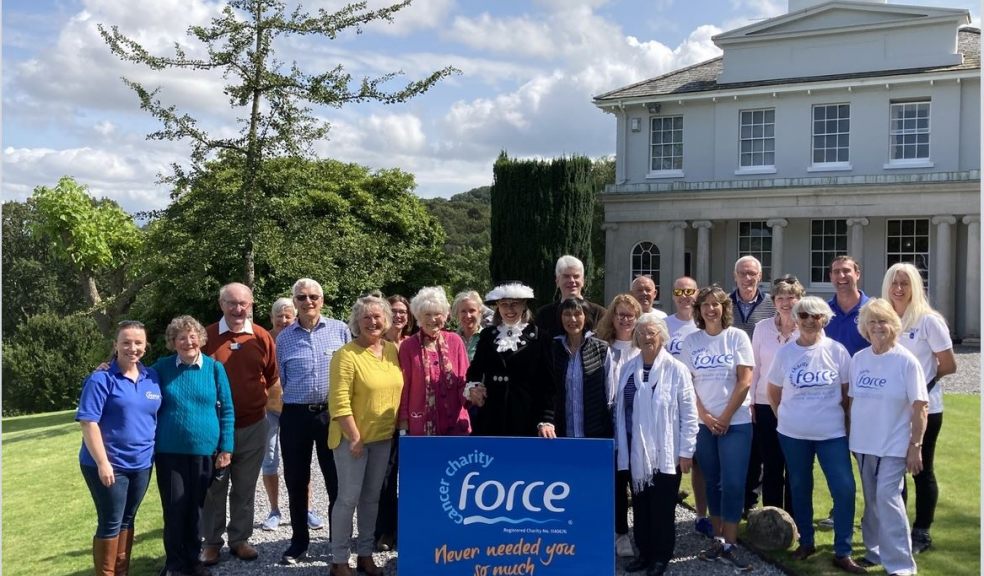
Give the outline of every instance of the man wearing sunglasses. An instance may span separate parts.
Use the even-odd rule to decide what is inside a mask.
[[[734,316],[733,326],[746,332],[750,339],[753,335],[755,326],[760,320],[774,317],[776,313],[774,305],[770,296],[759,289],[759,284],[762,279],[762,272],[761,263],[754,256],[746,255],[738,259],[734,266],[734,276],[736,288],[730,295],[733,304]]]
[[[282,555],[281,563],[290,565],[295,564],[306,556],[310,539],[307,518],[312,446],[316,449],[318,460],[329,498],[329,516],[338,496],[338,481],[333,456],[327,446],[328,428],[330,417],[327,411],[328,381],[329,365],[334,352],[352,339],[347,323],[322,316],[321,312],[324,302],[322,287],[315,279],[303,278],[294,283],[292,290],[294,304],[298,312],[296,322],[282,330],[277,339],[277,353],[284,403],[280,424],[281,453],[288,499],[292,533],[290,546]]]

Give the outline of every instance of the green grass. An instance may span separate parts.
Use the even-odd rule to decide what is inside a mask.
[[[962,395],[946,395],[944,421],[937,445],[935,467],[940,496],[932,530],[933,546],[929,551],[916,557],[919,574],[944,576],[981,574],[980,551],[981,533],[980,518],[980,396]],[[769,558],[794,574],[806,576],[836,575],[843,574],[831,565],[833,554],[833,532],[816,530],[815,539],[818,553],[806,561],[795,561],[789,557],[795,545],[788,551],[765,554]],[[815,521],[822,519],[830,509],[832,503],[820,466],[815,463],[814,511]],[[860,528],[860,519],[864,509],[862,491],[855,464],[854,469],[857,485],[854,542],[855,559],[864,554]],[[915,493],[911,477],[907,475],[909,519],[914,518]],[[881,567],[868,571],[872,574],[885,574]]]
[[[74,422],[74,411],[2,419],[2,534],[3,576],[42,575],[88,576],[92,574],[91,541],[95,528],[95,509],[78,467],[78,452],[81,445],[81,434],[78,424]],[[156,574],[163,565],[162,516],[156,483],[153,479],[137,516],[131,573],[138,575]]]
[[[77,456],[82,437],[72,411],[2,419],[2,534],[3,576],[50,574],[80,576],[92,574],[91,538],[95,528],[95,511],[79,471]],[[947,395],[944,422],[937,449],[936,467],[940,490],[940,499],[933,529],[934,549],[916,558],[920,575],[980,574],[980,400],[978,396]],[[162,517],[156,483],[153,479],[138,514],[131,572],[138,575],[155,574],[163,564]],[[833,532],[816,531],[818,554],[803,563],[790,560],[788,552],[773,553],[769,557],[795,575],[812,576],[842,574],[831,566]],[[817,520],[831,508],[826,486],[817,464],[814,503]],[[855,532],[855,555],[863,553],[859,527]],[[864,508],[859,484],[857,495],[857,523]],[[914,497],[909,498],[911,518]]]

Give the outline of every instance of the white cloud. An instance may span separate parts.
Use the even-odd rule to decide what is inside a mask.
[[[417,116],[410,114],[387,114],[383,115],[371,114],[360,127],[360,131],[365,135],[364,145],[383,152],[402,154],[413,154],[421,152],[426,144],[426,137],[423,131],[421,121]]]
[[[508,18],[496,18],[486,12],[474,18],[461,16],[455,18],[448,34],[449,38],[477,50],[486,50],[497,53],[545,58],[555,55],[557,49],[551,37],[554,31],[547,22],[537,21],[527,16]]]

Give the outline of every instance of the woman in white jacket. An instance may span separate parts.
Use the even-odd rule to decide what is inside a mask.
[[[637,319],[632,340],[641,352],[622,368],[616,398],[616,433],[618,470],[630,470],[633,494],[634,533],[639,556],[624,568],[631,572],[645,570],[647,576],[663,575],[672,557],[675,543],[675,507],[682,474],[690,472],[698,428],[696,403],[690,374],[687,368],[663,348],[669,336],[665,322],[653,313],[645,313]]]

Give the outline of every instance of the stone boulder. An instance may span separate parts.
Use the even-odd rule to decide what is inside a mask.
[[[749,545],[755,548],[766,551],[783,550],[787,549],[798,540],[799,535],[793,519],[785,510],[777,507],[769,506],[752,510],[748,513],[747,528],[745,537]]]

